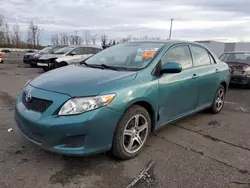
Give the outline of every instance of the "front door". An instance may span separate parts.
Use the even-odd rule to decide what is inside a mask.
[[[159,79],[159,117],[160,115],[159,122],[161,124],[163,124],[177,118],[189,113],[193,112],[196,106],[198,95],[198,78],[194,69],[193,68],[193,63],[189,47],[188,45],[179,45],[171,48],[167,52],[161,61],[163,64],[169,62],[173,62],[180,63],[183,68],[182,72],[175,74],[163,74]]]

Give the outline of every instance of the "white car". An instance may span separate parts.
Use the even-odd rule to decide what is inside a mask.
[[[1,57],[0,58],[0,64],[3,64],[3,61]]]
[[[37,64],[38,66],[43,68],[46,71],[56,68],[72,64],[77,63],[78,63],[95,54],[102,50],[102,47],[90,45],[87,45],[83,46],[68,46],[60,49],[52,54],[45,55],[40,57]]]

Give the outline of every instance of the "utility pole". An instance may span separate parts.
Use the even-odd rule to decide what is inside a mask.
[[[172,34],[172,28],[173,20],[175,19],[171,18],[171,21],[169,35],[169,40],[171,40]]]

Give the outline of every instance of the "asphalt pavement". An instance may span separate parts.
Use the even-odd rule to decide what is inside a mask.
[[[208,188],[227,188],[250,188],[250,90],[240,87],[236,87],[230,88],[227,94],[225,106],[220,114],[212,115],[207,112],[202,112],[171,124],[152,134],[146,146],[137,158],[127,161],[119,161],[112,158],[108,152],[88,157],[68,157],[50,153],[41,149],[33,144],[22,138],[16,127],[13,117],[13,108],[17,93],[21,90],[28,79],[35,77],[44,71],[24,65],[20,62],[16,63],[8,63],[0,64],[0,188],[100,188],[129,188],[133,187],[144,188],[150,187],[161,188],[199,188],[203,187]]]

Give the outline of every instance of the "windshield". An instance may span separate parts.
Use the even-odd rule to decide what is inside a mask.
[[[85,61],[87,64],[91,65],[100,65],[104,64],[110,66],[127,69],[141,69],[147,66],[150,62],[155,56],[158,51],[160,50],[163,45],[162,43],[141,43],[137,43],[117,44],[102,51],[94,55]]]
[[[49,52],[52,47],[47,47],[43,48],[40,52],[42,53],[46,53]]]
[[[227,53],[223,54],[220,58],[220,60],[225,62],[228,63],[240,63],[249,64],[250,66],[250,53]]]
[[[72,47],[68,46],[66,47],[60,48],[60,49],[54,52],[54,54],[64,54],[68,52],[73,49],[75,48],[71,46]]]

